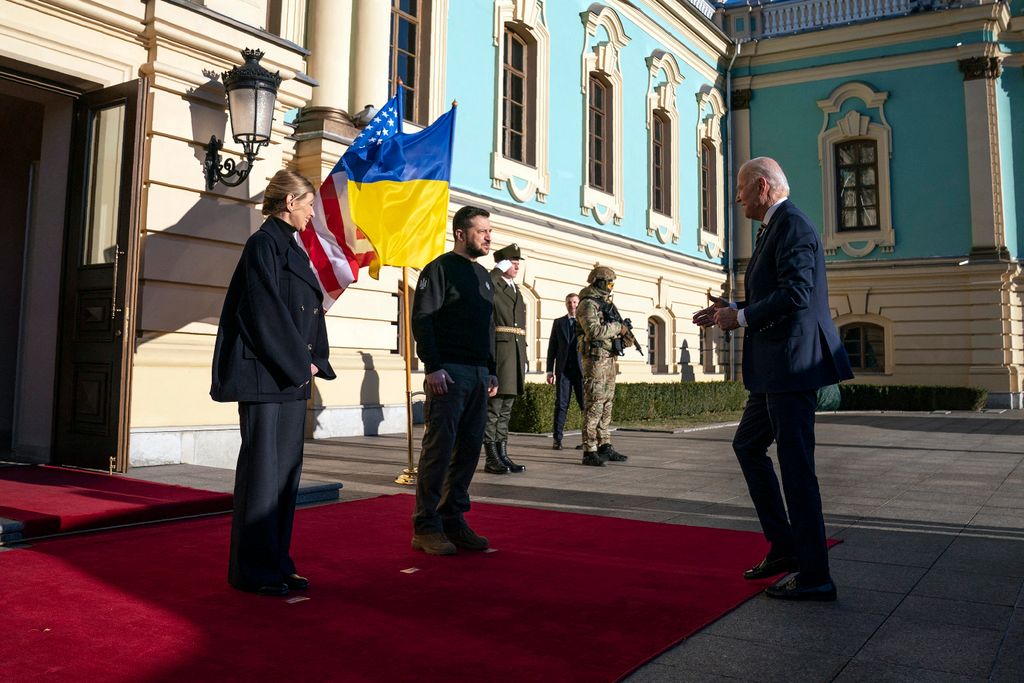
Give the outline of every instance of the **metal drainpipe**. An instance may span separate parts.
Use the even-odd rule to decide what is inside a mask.
[[[727,270],[730,298],[735,299],[735,295],[734,220],[733,205],[734,191],[733,164],[734,166],[733,147],[734,128],[731,101],[732,96],[731,79],[731,71],[735,61],[741,51],[743,40],[735,42],[735,49],[726,71],[726,106],[729,117],[729,128],[727,144],[727,193],[725,205],[729,208],[725,211],[727,223],[726,246],[728,256]],[[734,381],[736,377],[735,366],[736,351],[735,346],[735,331],[730,333],[729,348],[729,379]]]

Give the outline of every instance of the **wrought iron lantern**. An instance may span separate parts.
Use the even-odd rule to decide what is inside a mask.
[[[220,152],[224,143],[213,134],[208,144],[204,167],[207,190],[212,190],[218,181],[230,187],[238,186],[248,177],[255,159],[261,148],[269,142],[277,93],[281,80],[280,72],[272,73],[258,63],[265,54],[260,50],[247,49],[241,51],[245,63],[222,74],[230,114],[233,141],[242,145],[245,158],[245,167],[240,167],[231,157],[222,159]]]

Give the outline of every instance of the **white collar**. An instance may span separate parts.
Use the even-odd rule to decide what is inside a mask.
[[[786,201],[789,197],[784,197],[778,201],[768,208],[762,221],[761,220],[762,225],[767,225],[781,204]]]

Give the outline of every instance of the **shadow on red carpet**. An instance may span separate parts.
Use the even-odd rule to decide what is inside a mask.
[[[234,591],[225,584],[229,516],[219,516],[42,541],[30,547],[0,553],[0,600],[4,633],[0,640],[0,680],[172,681],[615,681],[760,591],[768,582],[744,582],[741,571],[761,558],[767,547],[760,534],[474,503],[470,524],[490,538],[494,551],[433,558],[409,548],[413,497],[396,495],[298,511],[292,552],[300,571],[313,580],[311,591],[295,591],[287,598],[268,598]]]
[[[226,511],[232,507],[232,494],[138,480],[123,476],[57,467],[34,465],[0,467],[0,517],[24,522],[24,538]]]

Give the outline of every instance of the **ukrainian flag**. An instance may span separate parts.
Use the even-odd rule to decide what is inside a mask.
[[[377,278],[381,265],[421,268],[444,251],[449,199],[449,186],[455,122],[455,106],[424,130],[409,134],[401,132],[401,99],[396,96],[382,108],[342,159],[348,178],[348,200],[352,220],[372,244],[377,256],[370,266],[370,276]]]

